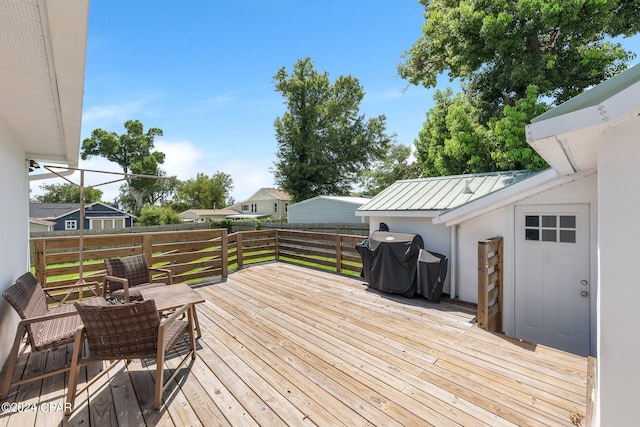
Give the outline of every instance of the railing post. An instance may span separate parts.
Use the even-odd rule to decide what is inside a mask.
[[[228,236],[227,229],[223,228],[221,231],[221,254],[222,270],[221,274],[224,279],[228,276]]]
[[[152,244],[152,235],[145,232],[142,236],[142,251],[146,258],[149,265],[149,266],[153,266],[153,262],[152,259],[153,255]]]
[[[342,271],[342,237],[339,233],[336,236],[336,272],[341,273]]]
[[[46,240],[34,240],[34,258],[35,276],[42,285],[44,287],[46,287],[46,276],[47,266],[45,257],[46,249]]]
[[[243,231],[238,231],[236,235],[236,252],[237,268],[239,269],[243,267]]]
[[[275,229],[274,237],[275,243],[275,260],[279,262],[280,254],[279,233],[280,231],[279,229]]]

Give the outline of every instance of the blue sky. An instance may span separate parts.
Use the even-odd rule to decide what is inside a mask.
[[[193,178],[200,172],[210,176],[218,171],[228,173],[235,183],[231,195],[237,202],[245,199],[262,187],[274,186],[272,168],[277,148],[272,122],[284,112],[283,98],[274,90],[273,75],[283,66],[290,72],[296,60],[310,56],[317,71],[327,71],[332,81],[340,75],[351,75],[359,79],[366,93],[360,109],[368,118],[382,114],[387,116],[387,132],[397,134],[397,142],[412,145],[432,104],[433,89],[411,86],[396,75],[403,51],[408,50],[420,34],[424,8],[415,0],[384,1],[374,0],[239,0],[224,1],[111,0],[91,2],[90,7],[82,129],[82,140],[96,128],[123,133],[125,120],[138,119],[147,127],[159,127],[165,135],[156,139],[155,148],[168,156],[162,169],[182,180]],[[99,157],[79,164],[92,169],[119,171],[119,167]],[[105,201],[113,201],[119,185],[102,186]],[[640,44],[636,36],[626,47],[638,53]],[[104,177],[86,177],[89,185]],[[444,77],[438,85],[442,89],[450,84]]]

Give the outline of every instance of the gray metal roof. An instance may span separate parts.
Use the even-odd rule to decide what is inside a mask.
[[[521,170],[523,171],[508,171],[426,178],[397,181],[358,209],[358,211],[423,211],[428,210],[441,211],[455,208],[504,188],[522,181],[541,172],[535,171]]]
[[[589,89],[554,108],[532,119],[531,122],[534,123],[562,115],[580,110],[584,108],[594,106],[599,104],[639,81],[640,81],[640,64],[637,64]]]

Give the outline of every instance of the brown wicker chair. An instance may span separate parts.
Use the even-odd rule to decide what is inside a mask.
[[[5,298],[20,316],[21,320],[18,325],[13,345],[7,360],[7,368],[3,382],[0,398],[6,398],[11,387],[69,371],[68,367],[13,382],[13,377],[23,337],[26,333],[32,352],[46,350],[73,343],[77,327],[82,324],[73,304],[67,304],[49,308],[47,304],[45,292],[41,285],[32,273],[28,272],[19,277],[14,284],[3,293]],[[104,298],[92,298],[88,300],[88,304],[108,304]],[[54,288],[58,289],[66,289],[80,286],[79,284]]]
[[[110,297],[123,300],[127,302],[142,300],[140,290],[174,283],[171,269],[155,268],[149,268],[145,254],[131,256],[104,260],[107,274],[104,278],[104,284],[103,291],[105,296],[109,295]],[[166,277],[166,282],[153,282],[152,272],[163,273]]]
[[[159,409],[163,392],[189,357],[195,358],[195,341],[193,323],[189,304],[184,305],[162,322],[153,299],[139,302],[98,307],[82,303],[75,304],[83,323],[78,329],[76,334],[67,397],[67,414],[72,412],[77,392],[77,384],[80,367],[98,361],[114,361],[103,373],[115,366],[118,360],[127,360],[137,359],[156,358],[154,408]],[[185,333],[189,334],[190,349],[168,380],[163,383],[163,370],[165,354]],[[86,339],[88,356],[80,357],[83,339]],[[177,318],[186,312],[188,316],[186,321]]]

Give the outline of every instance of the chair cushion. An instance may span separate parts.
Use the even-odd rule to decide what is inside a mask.
[[[129,287],[129,297],[130,301],[140,301],[143,299],[141,294],[141,290],[153,288],[157,287],[166,286],[166,283],[147,283],[139,285],[135,287]],[[125,296],[124,289],[118,289],[110,293],[112,298],[120,299],[124,300]]]

